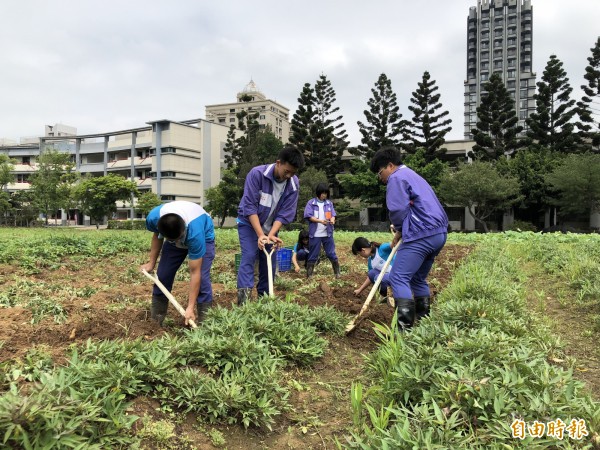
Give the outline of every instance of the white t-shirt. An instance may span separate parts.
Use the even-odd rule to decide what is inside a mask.
[[[271,209],[269,215],[266,220],[262,226],[263,232],[268,235],[272,227],[274,219],[274,213],[275,209],[286,186],[287,180],[286,180],[282,182],[273,182],[273,188]]]
[[[328,237],[327,226],[321,223],[317,223],[317,228],[315,232],[315,237]],[[325,218],[324,205],[325,203],[321,201],[317,201],[318,211],[315,211],[319,220],[324,220]]]

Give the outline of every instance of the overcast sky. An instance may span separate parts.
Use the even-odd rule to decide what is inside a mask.
[[[186,120],[205,117],[205,105],[232,102],[251,77],[266,96],[290,108],[290,119],[297,106],[297,99],[305,81],[313,84],[322,72],[327,75],[337,93],[337,101],[353,146],[361,141],[356,121],[364,119],[363,112],[379,74],[384,73],[391,79],[403,116],[409,120],[408,100],[426,70],[438,84],[442,103],[454,122],[449,139],[463,138],[463,84],[466,72],[466,32],[469,7],[477,5],[477,0],[344,0],[262,1],[234,0],[222,1],[174,0],[169,2],[150,0],[62,0],[55,2],[22,0],[2,2],[0,21],[0,138],[14,139],[44,134],[44,125],[62,123],[76,127],[79,134],[96,133],[139,127],[154,119]],[[600,0],[533,0],[533,46],[534,68],[540,78],[550,55],[555,53],[564,65],[578,99],[590,50],[600,33]]]

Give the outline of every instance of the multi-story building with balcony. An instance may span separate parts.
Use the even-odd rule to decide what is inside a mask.
[[[12,191],[29,188],[29,178],[37,169],[36,161],[40,153],[50,148],[69,153],[78,172],[95,176],[102,176],[113,173],[134,181],[141,193],[151,190],[164,201],[187,200],[204,205],[206,189],[217,185],[221,178],[221,169],[224,165],[224,149],[229,128],[201,119],[178,122],[167,120],[152,121],[139,128],[87,135],[58,132],[56,127],[46,127],[45,136],[37,138],[37,143],[32,143],[30,138],[19,144],[0,145],[0,152],[9,156],[15,163],[14,167],[15,181],[7,186],[8,191]],[[118,203],[117,218],[122,219],[141,217],[135,211],[135,199],[130,202]],[[80,224],[89,224],[89,218],[77,217]],[[68,212],[62,212],[62,223],[66,222]]]
[[[243,111],[250,113],[258,113],[259,128],[264,129],[269,128],[285,145],[289,140],[290,131],[289,114],[289,109],[281,104],[267,98],[258,88],[254,81],[251,80],[242,91],[237,94],[237,102],[223,104],[207,105],[205,115],[207,121],[230,127],[233,124],[237,129],[238,123],[238,119],[237,114]]]
[[[532,67],[533,8],[530,0],[477,0],[477,7],[470,7],[467,25],[467,75],[464,85],[464,139],[472,139],[471,130],[476,127],[477,117],[476,110],[486,93],[484,87],[490,76],[496,72],[500,74],[511,96],[515,101],[515,108],[519,123],[526,130],[527,126],[525,120],[535,109],[535,102],[533,98],[536,88],[536,75]]]

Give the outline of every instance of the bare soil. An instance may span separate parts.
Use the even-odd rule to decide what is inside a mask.
[[[362,357],[376,347],[377,339],[372,323],[390,324],[394,310],[374,300],[356,329],[350,335],[331,339],[327,354],[310,369],[290,368],[285,375],[291,387],[291,409],[280,418],[272,431],[238,426],[199,424],[192,415],[176,422],[177,439],[169,444],[170,449],[211,449],[221,447],[230,449],[335,449],[335,437],[342,442],[352,428],[349,393],[352,381],[365,380]],[[139,264],[132,255],[129,260],[121,261],[113,267],[105,267],[106,261],[90,261],[88,268],[66,261],[57,269],[26,277],[12,266],[0,265],[0,287],[15,283],[16,276],[40,283],[57,283],[79,288],[94,286],[103,287],[87,298],[74,297],[61,302],[68,315],[65,323],[59,324],[48,318],[37,324],[33,324],[31,310],[22,307],[0,308],[0,339],[4,344],[0,349],[0,362],[21,357],[32,347],[42,346],[51,353],[57,363],[64,362],[71,346],[88,340],[155,338],[183,325],[183,320],[173,308],[169,308],[167,328],[159,328],[149,317],[151,286],[149,281],[123,282],[121,265]],[[368,293],[356,298],[352,293],[366,278],[366,265],[350,255],[340,255],[343,271],[341,279],[334,283],[330,264],[326,261],[317,266],[314,291],[296,299],[300,303],[312,305],[330,305],[352,316],[358,313]],[[431,274],[432,300],[449,282],[455,269],[469,252],[471,247],[448,245],[437,258]],[[146,415],[156,420],[173,420],[173,416],[162,411],[155,400],[140,397],[133,400],[132,413],[142,417]],[[230,309],[237,301],[237,290],[214,283],[214,303]],[[187,282],[176,281],[173,293],[180,302],[187,297]],[[282,278],[305,280],[305,274],[291,271],[280,274]],[[143,449],[162,448],[151,442],[145,442]],[[286,296],[284,289],[276,289],[276,296]]]

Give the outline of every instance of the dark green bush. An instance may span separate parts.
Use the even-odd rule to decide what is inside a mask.
[[[135,219],[133,220],[109,220],[107,227],[108,229],[123,230],[142,230],[146,229],[145,220],[141,219]]]

